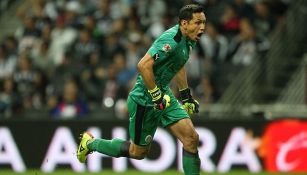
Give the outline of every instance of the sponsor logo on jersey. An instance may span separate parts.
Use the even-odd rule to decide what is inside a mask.
[[[157,52],[156,55],[155,53],[153,57],[154,59],[155,60],[159,59],[159,54]]]
[[[163,51],[168,52],[172,49],[171,48],[170,44],[165,44],[162,49]]]

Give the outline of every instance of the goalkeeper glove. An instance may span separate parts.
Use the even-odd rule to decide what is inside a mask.
[[[164,110],[166,108],[170,106],[170,98],[169,96],[162,93],[160,89],[156,86],[154,89],[150,90],[147,91],[150,93],[150,94],[152,98],[152,102],[154,103],[154,108],[160,110]]]
[[[192,114],[200,112],[199,111],[199,102],[197,100],[193,99],[189,88],[187,88],[183,90],[178,91],[180,92],[180,94],[183,107],[188,113],[188,114]]]

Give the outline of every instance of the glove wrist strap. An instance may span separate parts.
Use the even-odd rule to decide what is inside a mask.
[[[187,88],[179,91],[180,93],[181,100],[185,101],[186,100],[192,97],[191,94],[191,92],[189,88]]]
[[[162,95],[160,90],[156,85],[155,88],[147,91],[149,92],[151,96],[153,101],[156,101],[161,98]]]

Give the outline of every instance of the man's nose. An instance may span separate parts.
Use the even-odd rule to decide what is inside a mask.
[[[201,24],[201,25],[200,29],[203,34],[205,30],[205,24]]]

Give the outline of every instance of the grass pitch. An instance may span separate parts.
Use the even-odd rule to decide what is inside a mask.
[[[10,170],[1,170],[0,168],[0,174],[3,175],[21,175],[19,174],[26,175],[44,175],[42,174],[51,175],[79,175],[77,174],[84,175],[120,175],[159,175],[183,175],[183,173],[181,173],[176,170],[169,170],[164,172],[158,173],[150,173],[142,172],[134,170],[131,170],[121,173],[114,172],[110,170],[104,170],[98,173],[91,173],[85,172],[81,173],[77,173],[70,170],[58,170],[54,172],[50,173],[44,173],[38,170],[28,170],[27,172],[19,173],[14,172]],[[262,173],[251,173],[246,171],[242,171],[238,170],[239,171],[233,171],[225,173],[214,173],[202,172],[201,175],[269,175],[273,173],[260,172]],[[276,173],[274,174],[291,175],[297,175],[300,173]],[[307,173],[303,173],[301,174],[305,174]]]

